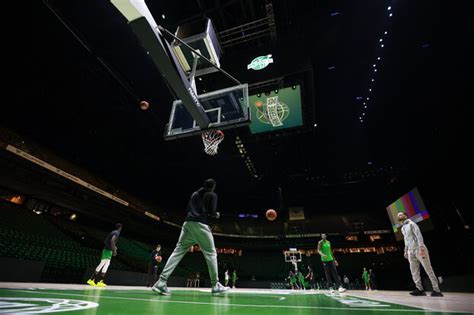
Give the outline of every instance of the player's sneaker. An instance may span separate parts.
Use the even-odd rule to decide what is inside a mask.
[[[90,279],[87,281],[87,285],[88,284],[92,286],[96,286],[96,282],[95,284],[94,280]]]
[[[100,281],[95,285],[98,287],[106,287],[107,286],[103,281],[102,279],[101,281]]]
[[[341,293],[345,292],[347,290],[343,287],[341,285],[338,289],[338,292]]]
[[[330,288],[329,291],[330,294],[334,294],[335,292],[333,288]]]
[[[433,291],[431,294],[432,297],[443,297],[444,295],[439,291]]]
[[[168,296],[168,295],[172,294],[171,293],[167,287],[166,283],[158,281],[152,288],[152,291],[159,294]]]
[[[416,289],[417,290],[415,290],[411,292],[410,291],[410,295],[415,296],[426,296],[426,295],[425,291]]]
[[[213,286],[211,291],[213,295],[214,294],[224,293],[230,290],[230,287],[223,286],[222,284],[218,282],[214,287]]]

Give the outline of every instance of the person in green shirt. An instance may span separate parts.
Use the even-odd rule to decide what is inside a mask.
[[[294,290],[295,289],[299,289],[299,287],[298,287],[295,273],[291,270],[290,269],[288,277],[290,286],[290,288]]]
[[[326,234],[321,234],[321,239],[318,244],[318,253],[320,254],[327,282],[331,286],[332,281],[331,280],[331,275],[333,276],[334,282],[338,287],[338,291],[341,293],[347,291],[342,285],[336,268],[338,265],[338,263],[334,256],[334,254],[332,250],[330,241],[327,240]],[[331,294],[334,291],[332,287],[330,287]]]
[[[297,275],[299,283],[300,283],[300,288],[301,290],[305,290],[305,279],[302,273],[300,272],[302,271],[298,271]]]
[[[237,275],[236,271],[234,268],[232,275],[232,287],[235,288],[235,284],[238,278]]]
[[[366,291],[371,289],[370,284],[370,276],[366,268],[364,267],[363,269],[362,278],[364,282],[365,286]]]

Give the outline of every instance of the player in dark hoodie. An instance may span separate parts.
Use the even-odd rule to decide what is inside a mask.
[[[230,288],[226,287],[219,283],[217,261],[217,255],[211,230],[208,224],[208,217],[219,218],[220,214],[217,211],[217,196],[214,192],[216,185],[215,179],[207,179],[204,183],[204,187],[202,187],[191,195],[187,208],[187,213],[185,221],[182,227],[181,233],[175,249],[169,258],[161,274],[159,279],[152,288],[153,291],[163,295],[171,294],[167,287],[167,280],[191,246],[197,243],[200,247],[206,261],[211,281],[212,293],[220,293],[228,291]]]

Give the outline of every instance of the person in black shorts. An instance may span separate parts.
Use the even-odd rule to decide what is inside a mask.
[[[314,272],[311,266],[308,266],[308,272],[305,278],[309,284],[310,285],[310,289],[314,290],[316,287],[315,279],[314,274]]]
[[[162,245],[157,245],[155,249],[151,252],[150,259],[148,267],[147,286],[147,287],[151,287],[157,280],[158,264],[162,261],[161,246]]]

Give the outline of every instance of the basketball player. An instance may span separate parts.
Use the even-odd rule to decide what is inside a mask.
[[[374,271],[371,269],[369,269],[370,286],[372,290],[377,290],[376,276],[375,275]]]
[[[228,268],[225,272],[224,279],[225,277],[225,286],[229,286],[228,285],[230,278],[229,271]]]
[[[366,268],[365,266],[363,269],[362,278],[364,282],[365,286],[365,290],[369,290],[371,289],[370,284],[370,277],[369,273]]]
[[[311,266],[308,266],[308,273],[305,278],[309,284],[310,285],[310,289],[314,290],[316,288],[315,281],[314,272]]]
[[[299,289],[298,284],[297,286],[297,281],[295,273],[290,269],[288,276],[289,281],[289,285],[292,290]]]
[[[326,234],[321,234],[321,239],[318,244],[318,253],[320,254],[327,282],[330,284],[331,282],[331,274],[337,286],[339,287],[338,290],[341,293],[347,291],[342,285],[336,268],[338,265],[337,261],[334,257],[333,250],[332,252],[331,243],[327,239]],[[333,290],[331,287],[330,289],[331,293]]]
[[[431,265],[428,249],[425,246],[421,232],[417,224],[408,218],[405,213],[401,212],[398,215],[398,221],[402,224],[401,231],[404,237],[404,242],[405,246],[404,251],[404,257],[408,259],[413,280],[416,286],[416,290],[410,292],[411,295],[416,296],[425,296],[426,294],[423,288],[420,273],[420,262],[431,281],[433,291],[430,296],[437,297],[442,297],[443,295],[440,291],[438,281]]]
[[[232,288],[236,289],[235,288],[235,285],[238,278],[237,275],[236,271],[234,268],[232,275]]]
[[[161,245],[157,245],[155,249],[151,252],[150,259],[148,268],[147,283],[147,287],[151,287],[157,280],[157,276],[158,266],[162,259],[161,249]]]
[[[300,284],[300,288],[301,290],[305,290],[305,278],[301,272],[302,271],[298,271],[297,276],[299,284]]]
[[[104,242],[104,248],[102,252],[101,258],[101,262],[99,264],[96,268],[94,273],[91,278],[86,283],[92,286],[106,287],[104,280],[105,276],[111,261],[112,256],[117,256],[117,246],[116,246],[120,233],[122,229],[122,224],[117,223],[114,230],[108,235]]]
[[[350,282],[349,277],[348,279],[347,275],[344,275],[343,279],[344,285],[345,283],[346,288],[349,288]]]
[[[216,185],[215,179],[207,179],[202,187],[193,193],[190,198],[187,208],[187,213],[185,221],[182,227],[180,236],[175,248],[168,260],[158,280],[152,288],[154,292],[164,295],[170,295],[170,291],[167,287],[167,280],[191,246],[197,243],[199,245],[207,264],[212,287],[211,291],[213,294],[222,293],[227,291],[231,288],[223,286],[219,281],[218,276],[217,254],[212,233],[208,224],[208,217],[219,218],[220,214],[216,211],[217,207],[217,196],[214,192]]]

